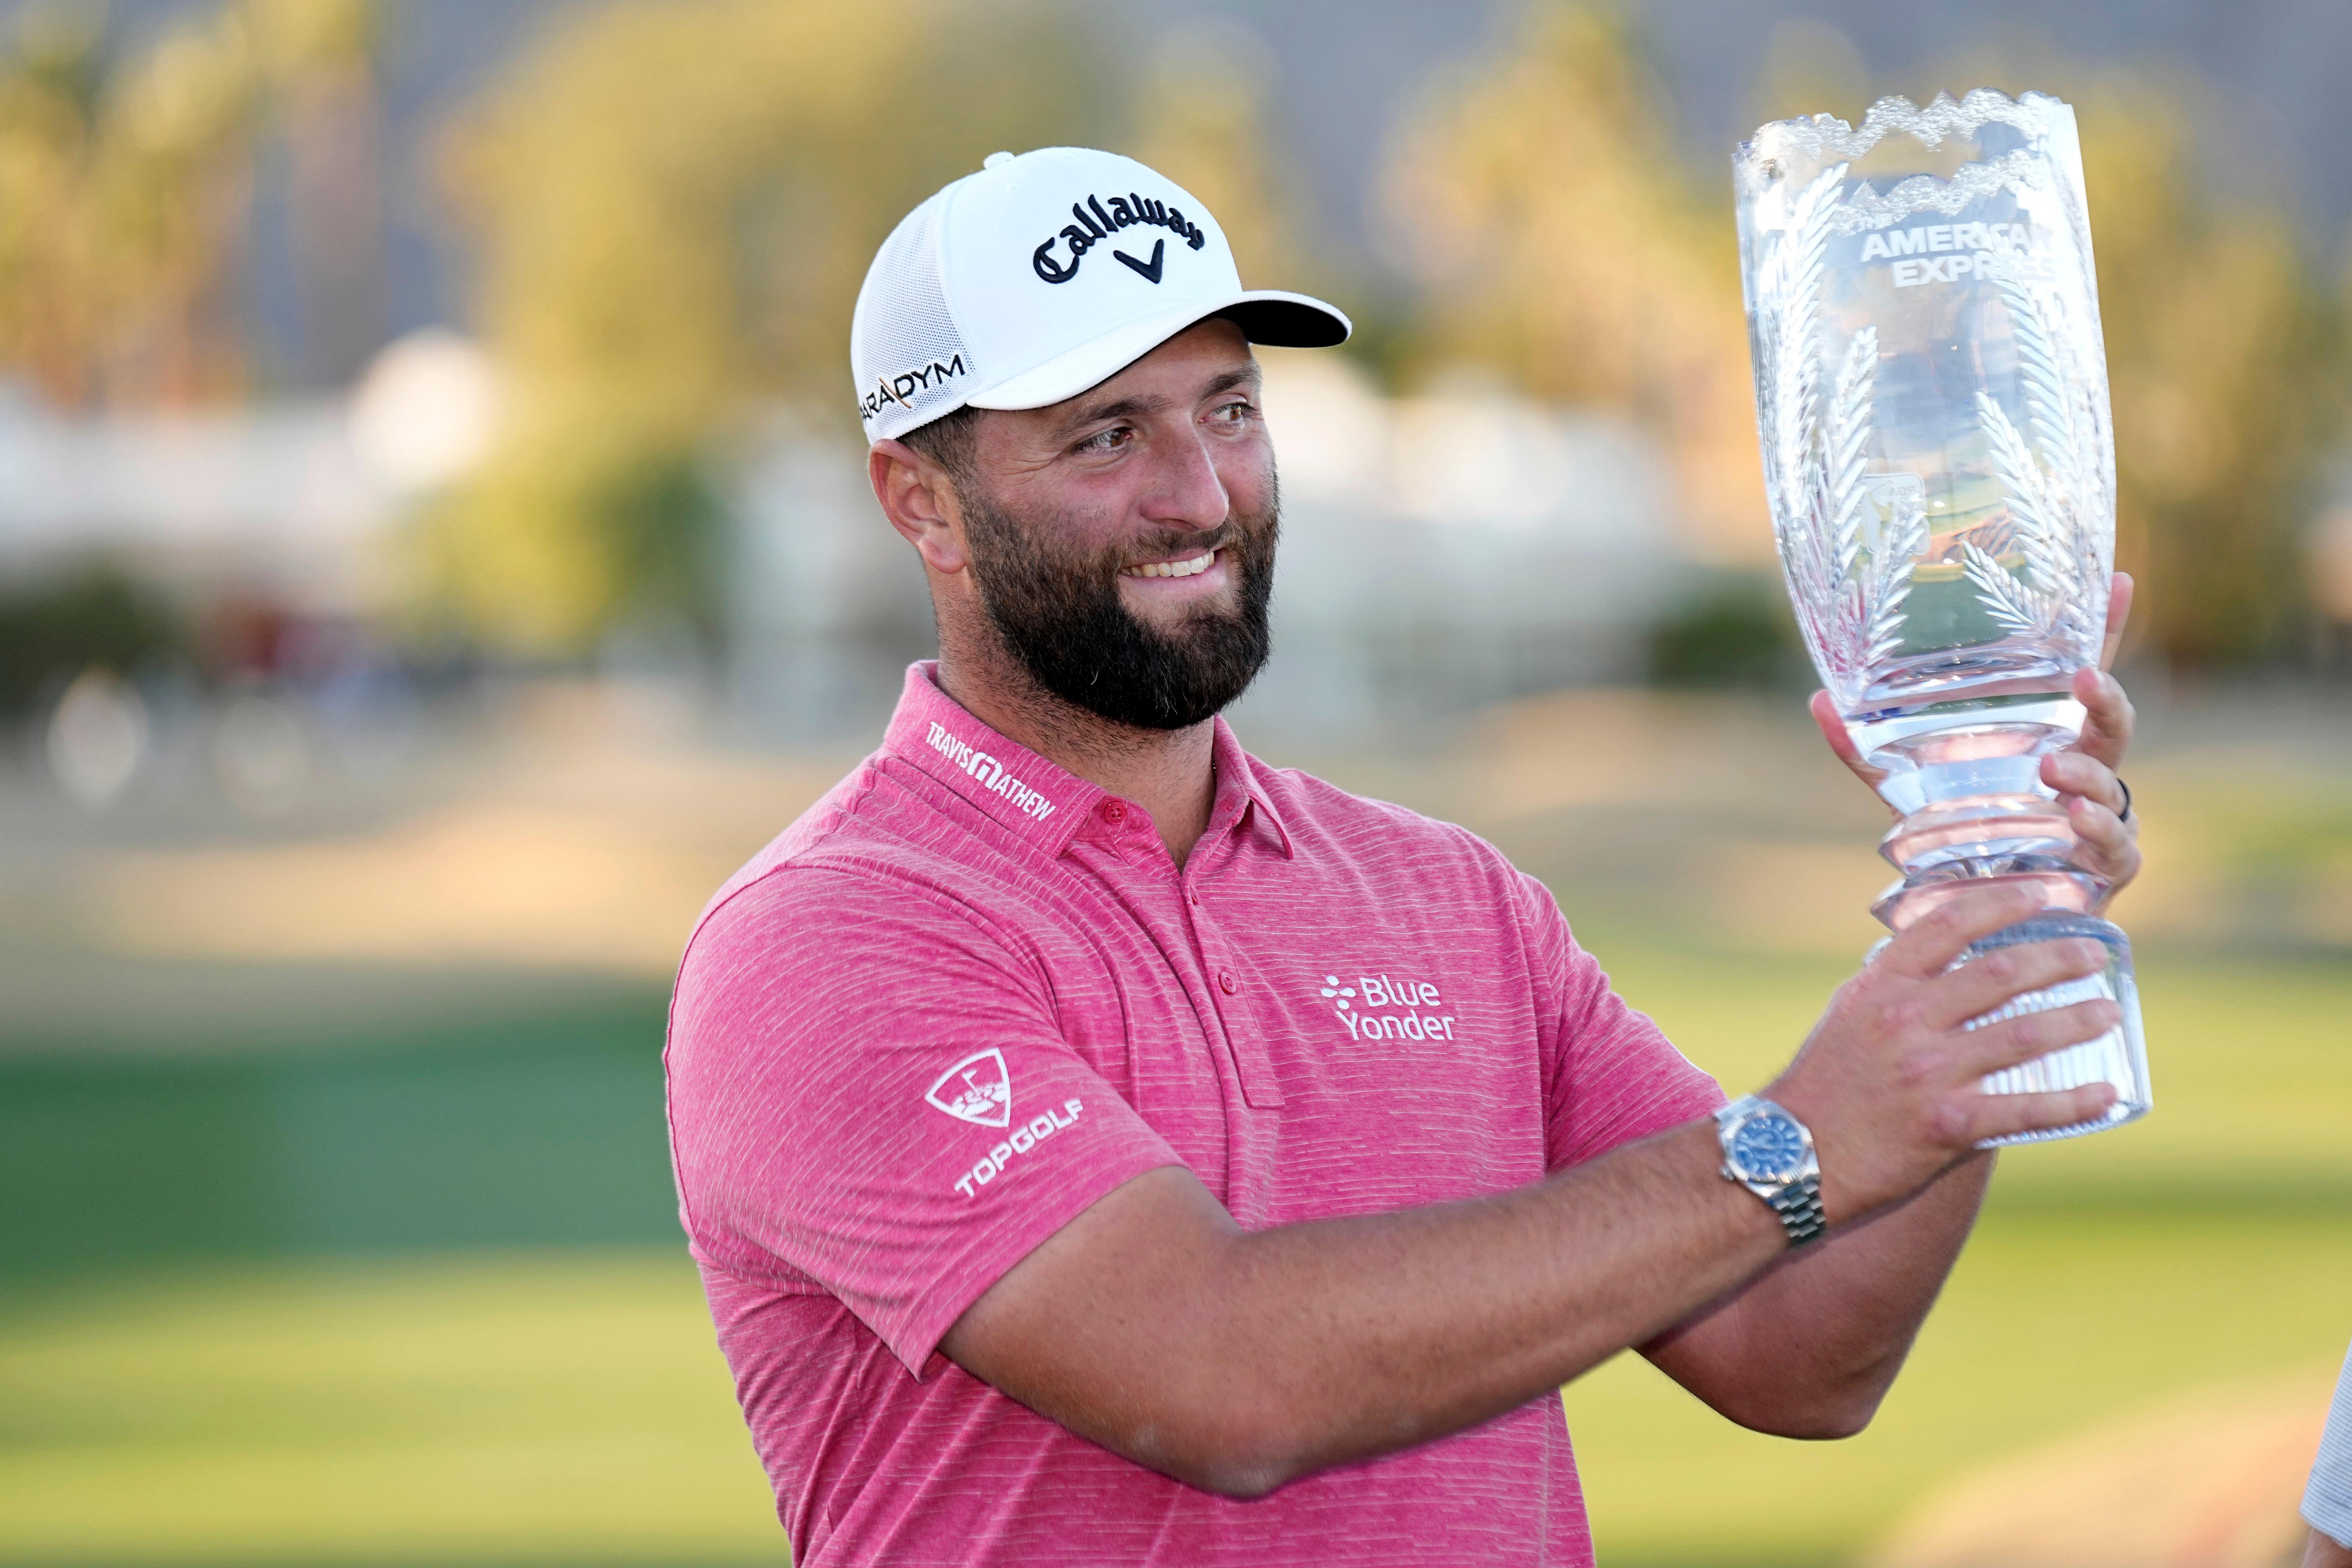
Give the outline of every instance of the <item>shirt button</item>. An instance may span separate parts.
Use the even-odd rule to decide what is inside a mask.
[[[1221,990],[1228,994],[1236,994],[1238,989],[1237,982],[1230,971],[1221,970],[1217,976],[1217,983]]]
[[[1101,809],[1101,814],[1106,820],[1114,824],[1123,822],[1127,814],[1127,808],[1123,802],[1117,800],[1106,801]]]
[[[1198,906],[1200,901],[1196,890],[1187,889],[1188,901],[1194,906]]]

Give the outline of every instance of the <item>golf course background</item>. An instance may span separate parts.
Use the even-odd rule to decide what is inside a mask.
[[[1732,1429],[1629,1356],[1565,1391],[1606,1568],[2278,1568],[2352,1304],[2352,292],[2345,268],[2352,195],[2334,103],[2352,8],[2310,0],[2226,8],[2060,0],[0,0],[0,1568],[707,1568],[787,1560],[672,1214],[657,1062],[669,974],[704,899],[874,742],[907,663],[936,646],[920,576],[866,496],[841,352],[859,279],[904,212],[999,149],[1097,145],[1137,155],[1215,212],[1245,279],[1341,301],[1358,325],[1345,349],[1262,354],[1285,500],[1273,661],[1234,720],[1260,754],[1473,827],[1547,882],[1622,990],[1736,1093],[1768,1081],[1871,942],[1885,814],[1821,746],[1764,511],[1726,153],[1764,120],[1975,87],[2055,92],[2080,107],[2117,450],[2117,560],[2140,586],[2123,668],[2146,720],[2130,765],[2149,866],[2115,911],[2137,942],[2157,1110],[2138,1126],[2004,1156],[1985,1217],[1876,1425],[1850,1443],[1796,1445]]]
[[[10,921],[6,966],[20,1010],[0,1070],[0,1564],[159,1568],[187,1564],[624,1564],[648,1568],[785,1560],[673,1219],[658,1099],[663,981],[614,963],[460,970],[349,952],[273,962],[226,915],[184,930],[107,924],[112,903],[92,892],[79,926]],[[2352,1056],[2344,1049],[2352,974],[2326,927],[2352,832],[2322,809],[2340,762],[2322,742],[2268,757],[2260,782],[2231,783],[2245,711],[2160,715],[2136,778],[2152,844],[2141,961],[2158,1110],[2144,1123],[2092,1140],[2007,1153],[1986,1218],[1876,1426],[1841,1445],[1789,1444],[1733,1429],[1628,1356],[1567,1391],[1604,1563],[1646,1568],[1712,1563],[1736,1539],[1745,1562],[1822,1567],[1862,1561],[1913,1512],[1980,1468],[2115,1422],[2188,1398],[2221,1409],[2298,1388],[2315,1410],[2352,1327]],[[1788,703],[1590,691],[1497,709],[1425,751],[1310,759],[1330,775],[1471,821],[1549,879],[1621,987],[1735,1090],[1762,1082],[1793,1047],[1867,940],[1874,805],[1822,757]],[[607,780],[604,817],[572,810],[572,858],[590,863],[661,805],[709,841],[666,850],[679,885],[793,815],[839,758],[760,760],[674,745],[662,766],[619,764],[644,740],[542,721],[572,695],[526,710],[435,808],[491,814],[525,843],[546,780],[576,773]],[[333,840],[338,892],[383,909],[384,931],[442,883],[406,813]],[[323,852],[295,838],[203,863],[231,909],[243,877],[293,896],[289,857]],[[1694,774],[1674,760],[1729,737],[1746,748],[1738,778]],[[108,888],[109,858],[87,848],[51,866],[52,886]],[[641,875],[622,885],[604,919],[626,928],[663,883]],[[2194,905],[2161,895],[2167,876],[2203,879]],[[612,952],[571,900],[572,941]],[[365,872],[369,842],[408,847]],[[2283,858],[2265,837],[2293,830],[2303,851]]]

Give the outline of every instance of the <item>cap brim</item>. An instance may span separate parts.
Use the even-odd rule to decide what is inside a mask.
[[[1219,300],[1196,300],[1129,323],[1018,375],[966,398],[968,405],[985,409],[1015,410],[1047,406],[1066,400],[1103,382],[1192,326],[1215,317],[1233,321],[1251,342],[1273,346],[1328,347],[1345,342],[1353,329],[1349,318],[1335,307],[1307,296],[1276,290],[1245,290]]]

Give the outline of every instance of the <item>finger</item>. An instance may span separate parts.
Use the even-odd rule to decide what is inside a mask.
[[[2137,817],[2126,820],[2105,806],[2086,798],[2069,796],[2066,809],[2081,851],[2111,863],[2137,862]]]
[[[2082,732],[2070,751],[2093,756],[2111,768],[2118,766],[2131,742],[2136,725],[2136,712],[2119,680],[2101,671],[2078,670],[2073,680],[2073,693],[2086,710]]]
[[[2109,956],[2105,944],[2087,937],[2001,947],[1979,954],[1932,983],[1936,993],[1927,1011],[1927,1021],[1936,1027],[1948,1028],[1991,1012],[2019,995],[2096,973],[2105,968]]]
[[[2074,862],[2108,883],[2108,898],[2136,878],[2143,864],[2142,853],[2137,842],[2137,824],[2119,821],[2103,807],[2078,798],[2071,803],[2068,813],[2077,838]]]
[[[2114,1086],[2102,1082],[2065,1090],[2022,1094],[1979,1094],[1969,1098],[1963,1120],[1970,1145],[2019,1133],[2068,1127],[2102,1118],[2116,1101]]]
[[[1833,753],[1858,777],[1874,788],[1886,776],[1885,770],[1872,766],[1864,761],[1849,731],[1837,711],[1834,700],[1826,690],[1817,690],[1810,700],[1809,710]]]
[[[2084,798],[2097,803],[2119,819],[2126,803],[2124,789],[2113,768],[2085,752],[2069,751],[2045,755],[2039,769],[2042,781],[2061,795]]]
[[[2135,595],[2136,584],[2127,573],[2117,572],[2111,574],[2109,605],[2099,665],[2102,671],[2111,668],[2124,634]]]
[[[2018,1066],[2055,1050],[2102,1037],[2122,1022],[2120,1005],[2104,996],[2046,1011],[2031,1013],[1967,1031],[1957,1059],[1971,1076],[1983,1076]]]
[[[2031,916],[2043,906],[2041,888],[2030,883],[2007,882],[1964,893],[1948,900],[1896,935],[1875,963],[1922,979],[1939,975],[1975,941]]]

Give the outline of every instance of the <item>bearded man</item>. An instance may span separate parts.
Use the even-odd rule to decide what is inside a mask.
[[[1590,1563],[1591,1542],[1558,1388],[1630,1346],[1734,1422],[1797,1438],[1847,1436],[1871,1418],[1972,1222],[1992,1164],[1979,1140],[2098,1117],[2110,1090],[1987,1097],[1982,1075],[2113,1027],[2106,1000],[1964,1028],[2015,996],[2097,971],[2105,952],[2087,940],[2005,948],[1954,969],[1970,942],[2035,912],[2031,893],[1997,888],[1950,902],[1896,937],[1844,988],[1767,1092],[1732,1105],[1616,994],[1542,887],[1469,833],[1256,761],[1218,716],[1265,663],[1278,498],[1252,342],[1328,346],[1349,331],[1339,310],[1297,295],[1244,290],[1212,216],[1152,170],[1098,152],[1056,149],[992,158],[910,214],[880,249],[857,302],[851,347],[877,500],[923,563],[939,623],[940,659],[914,666],[880,748],[720,890],[689,943],[676,994],[667,1059],[682,1218],[798,1564]],[[2045,766],[2105,875],[2126,881],[2137,863],[2114,763],[2131,727],[2120,688],[2085,671],[2086,746]]]

